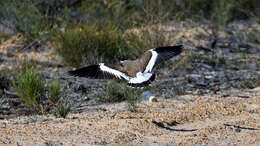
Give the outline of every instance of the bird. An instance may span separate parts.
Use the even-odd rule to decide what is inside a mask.
[[[89,78],[96,79],[114,79],[127,82],[127,85],[134,88],[140,88],[145,87],[149,85],[154,81],[156,76],[154,72],[154,68],[159,64],[181,53],[183,49],[183,45],[177,45],[175,46],[167,46],[159,47],[147,50],[143,55],[135,60],[127,60],[121,61],[115,64],[111,64],[105,63],[94,64],[74,70],[69,71],[68,74],[74,76]]]

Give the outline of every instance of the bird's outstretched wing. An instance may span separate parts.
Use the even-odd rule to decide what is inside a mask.
[[[70,75],[82,77],[97,79],[118,79],[129,80],[129,76],[128,76],[124,73],[118,70],[112,68],[108,66],[103,63],[99,63],[101,64],[91,65],[89,65],[89,66],[77,69],[77,70],[67,72],[70,74]]]
[[[148,63],[144,72],[152,72],[152,71],[154,68],[156,66],[164,61],[165,61],[181,53],[183,48],[183,46],[181,45],[177,45],[179,46],[174,46],[160,47],[148,50],[149,51],[153,54],[152,55]]]
[[[138,78],[130,80],[127,84],[129,84],[127,85],[135,88],[141,88],[147,86],[149,86],[151,83],[152,82],[155,80],[155,74],[151,73],[147,73],[149,74],[148,77],[145,78],[144,76],[142,79]]]

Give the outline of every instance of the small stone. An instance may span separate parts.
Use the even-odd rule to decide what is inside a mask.
[[[205,68],[211,70],[209,69],[214,69],[212,67],[206,64],[201,64],[201,66]]]
[[[208,75],[210,76],[204,76],[206,77],[204,78],[209,80],[214,78],[214,76],[212,76]]]
[[[1,88],[0,91],[0,96],[2,96],[4,92]]]
[[[194,78],[198,79],[196,78],[201,78],[202,76],[198,74],[189,74],[191,75],[186,75],[186,77]]]
[[[240,51],[246,51],[248,49],[246,48],[240,48]]]

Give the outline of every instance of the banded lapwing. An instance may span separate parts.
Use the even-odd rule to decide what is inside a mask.
[[[173,57],[181,53],[182,51],[182,45],[177,45],[179,46],[171,46],[154,48],[147,51],[139,58],[135,60],[130,60],[120,61],[119,63],[115,64],[111,64],[101,63],[87,66],[73,71],[69,71],[69,74],[75,76],[90,78],[99,79],[115,79],[122,80],[126,81],[129,86],[134,87],[143,87],[147,86],[152,83],[151,82],[155,80],[155,75],[153,72],[154,68],[160,63]]]

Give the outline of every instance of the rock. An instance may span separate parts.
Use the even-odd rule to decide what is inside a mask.
[[[199,82],[201,83],[196,83],[196,87],[198,88],[202,88],[206,89],[208,86],[206,85],[209,85],[204,82]]]
[[[230,86],[226,83],[222,83],[224,84],[221,84],[219,88],[222,89],[226,89]]]
[[[201,78],[202,76],[198,74],[188,74],[190,75],[186,75],[186,77],[191,78]]]
[[[82,83],[81,86],[80,84],[77,90],[78,91],[83,91],[81,92],[86,93],[88,89],[89,88],[85,87]]]
[[[239,50],[245,52],[243,51],[247,51],[247,48],[239,48]]]
[[[205,80],[206,79],[210,80],[214,78],[214,76],[212,76],[208,75],[210,76],[205,76]]]
[[[212,70],[213,68],[213,67],[203,63],[202,62],[201,66],[209,70]]]
[[[1,88],[0,91],[0,99],[4,94],[4,92]]]

